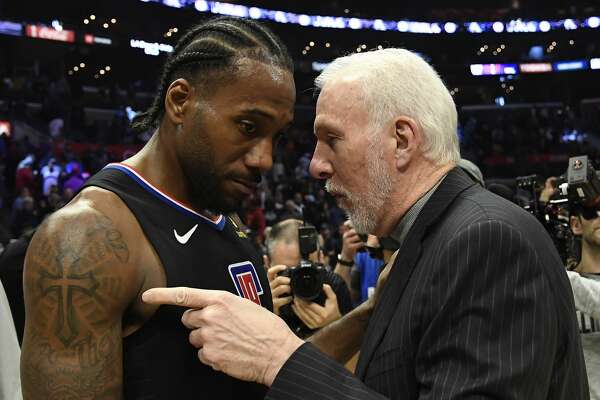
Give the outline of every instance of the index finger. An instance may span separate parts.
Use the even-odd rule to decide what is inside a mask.
[[[269,282],[270,281],[274,280],[277,276],[278,273],[286,269],[288,267],[287,266],[282,264],[278,264],[269,268],[267,272],[268,278]]]
[[[153,288],[146,291],[142,294],[142,300],[148,304],[163,304],[181,306],[192,308],[203,308],[215,302],[222,291],[200,289],[185,287],[175,287],[171,288]]]

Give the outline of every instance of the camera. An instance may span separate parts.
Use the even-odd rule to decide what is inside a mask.
[[[587,155],[570,157],[567,172],[557,178],[556,185],[557,190],[548,203],[542,206],[538,201],[536,192],[542,181],[537,175],[532,175],[516,178],[517,188],[530,193],[531,201],[521,206],[533,214],[544,226],[551,236],[562,259],[566,263],[573,259],[579,259],[580,246],[577,238],[571,233],[568,215],[580,210],[584,214],[592,211],[595,216],[600,204],[600,179]]]
[[[322,294],[322,288],[325,278],[325,268],[321,265],[314,263],[309,260],[309,255],[318,250],[318,233],[314,226],[307,225],[299,226],[298,235],[301,258],[300,262],[297,266],[289,267],[279,273],[279,275],[289,277],[292,295],[307,301],[314,301],[320,300],[324,302]]]

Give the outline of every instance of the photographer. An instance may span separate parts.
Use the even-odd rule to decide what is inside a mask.
[[[598,323],[600,319],[600,207],[588,207],[578,204],[572,206],[570,224],[573,234],[581,237],[581,258],[574,271],[568,271],[577,310],[582,313],[578,319],[581,326],[581,339],[587,368],[591,400],[600,400],[600,379],[598,373],[600,369],[600,333]]]
[[[373,295],[379,274],[391,256],[393,252],[398,249],[398,244],[392,238],[384,239],[378,239],[375,235],[370,235],[364,240],[357,233],[349,220],[344,223],[343,244],[334,272],[344,279],[346,283],[350,288],[354,304],[359,304],[365,301]]]
[[[311,301],[293,292],[292,285],[291,269],[299,265],[302,257],[299,239],[299,229],[303,222],[295,219],[289,219],[280,222],[271,228],[267,236],[266,243],[268,255],[264,257],[273,298],[274,312],[283,318],[290,328],[300,337],[308,336],[318,329],[336,320],[351,310],[352,306],[348,289],[343,280],[332,272],[325,269],[321,264],[322,254],[316,233],[314,237],[314,251],[308,255],[308,260],[321,272],[323,280],[322,289],[316,298]]]

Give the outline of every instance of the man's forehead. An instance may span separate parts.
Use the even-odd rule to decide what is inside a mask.
[[[344,79],[325,85],[319,96],[316,109],[315,128],[322,126],[329,126],[339,124],[348,119],[359,120],[367,116],[367,111],[365,105],[364,92],[358,81],[354,79]]]

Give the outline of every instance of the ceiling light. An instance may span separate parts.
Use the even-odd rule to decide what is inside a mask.
[[[78,65],[82,68],[85,68],[86,64],[82,62],[83,63],[81,63]]]
[[[111,67],[110,66],[106,66],[105,69],[106,71],[110,71],[111,69]]]
[[[105,73],[104,69],[102,69],[99,71],[101,75],[104,75]]]
[[[73,69],[76,73],[79,69],[76,65]]]
[[[325,47],[329,48],[331,45],[328,41],[326,44],[325,42]]]
[[[90,14],[90,19],[93,20],[97,19],[96,18],[96,16],[92,14],[91,16]]]
[[[302,54],[305,55],[307,54],[307,51],[306,50],[302,50]]]
[[[103,26],[106,30],[109,26],[109,24],[108,23],[104,23]]]
[[[312,40],[309,44],[312,48],[315,44]]]
[[[89,24],[89,20],[86,18],[85,20],[84,18],[84,22],[83,20],[84,24]]]
[[[113,24],[114,24],[118,21],[114,18],[112,18],[110,22]]]

